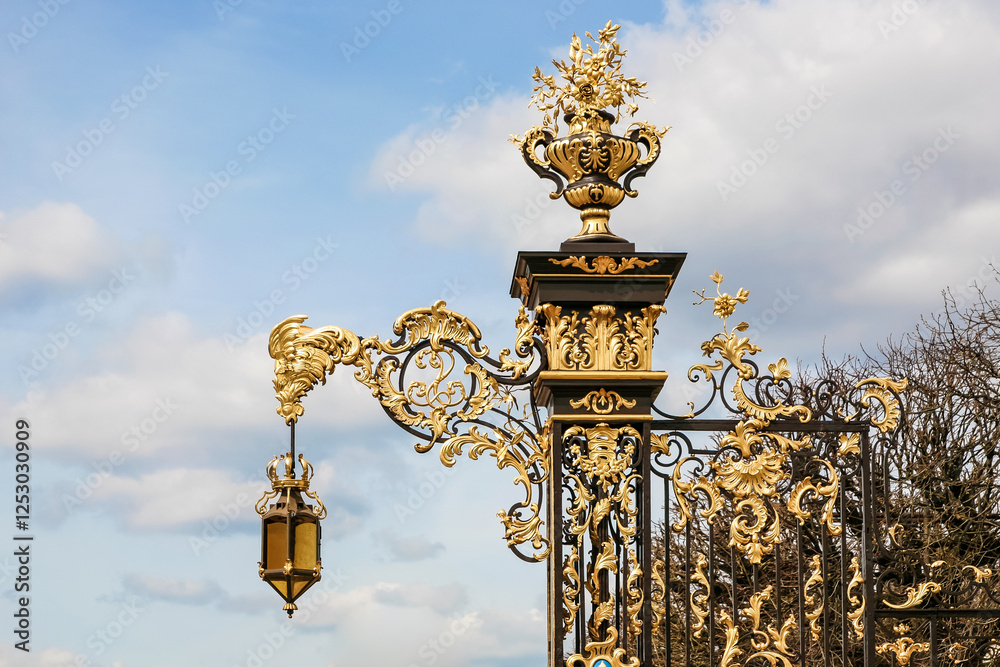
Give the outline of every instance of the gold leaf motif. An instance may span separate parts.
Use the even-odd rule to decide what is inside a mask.
[[[775,381],[780,381],[791,377],[791,372],[788,368],[788,364],[786,358],[782,358],[776,363],[768,364],[768,369]]]
[[[761,616],[762,612],[761,608],[764,602],[770,599],[773,587],[769,585],[762,591],[751,596],[750,604],[746,611],[746,615],[750,618],[753,624],[751,644],[756,651],[765,651],[768,647],[770,643],[770,637],[765,631],[761,630]]]
[[[695,566],[695,570],[692,576],[692,580],[703,588],[692,591],[691,596],[691,611],[694,619],[691,625],[692,635],[699,638],[705,626],[706,620],[709,614],[709,599],[710,585],[704,569],[708,564],[705,554],[699,554]]]
[[[670,436],[666,434],[656,434],[654,433],[650,435],[651,445],[651,449],[654,454],[661,454],[667,456],[670,454]]]
[[[570,406],[578,409],[582,407],[601,415],[607,415],[616,409],[627,408],[633,408],[636,404],[635,400],[624,399],[621,395],[614,391],[608,391],[602,388],[598,391],[591,391],[581,399],[570,401]]]
[[[764,556],[773,553],[775,545],[780,542],[780,519],[772,508],[768,511],[769,504],[758,496],[752,495],[739,502],[736,506],[737,514],[731,525],[730,534],[730,546],[736,546],[752,564],[759,564]],[[772,513],[774,514],[770,526],[767,525]],[[747,509],[750,514],[744,513]]]
[[[941,585],[933,581],[920,583],[917,587],[907,587],[905,592],[906,598],[902,603],[896,604],[887,601],[883,601],[888,607],[899,610],[913,608],[920,604],[929,593],[941,592]]]
[[[666,586],[664,578],[665,562],[659,559],[654,562],[652,578],[651,606],[653,615],[653,623],[654,627],[658,627],[662,622],[666,613]]]
[[[739,639],[739,633],[731,617],[727,611],[723,610],[719,614],[720,622],[725,634],[725,646],[720,661],[721,667],[730,667],[735,659],[742,655],[743,651],[737,647]]]
[[[588,263],[586,256],[572,256],[561,260],[550,257],[549,262],[565,267],[570,266],[580,269],[589,274],[605,274],[616,275],[633,268],[644,268],[656,264],[659,260],[655,259],[648,261],[641,260],[636,257],[630,258],[622,258],[620,263],[616,260],[608,256],[599,256],[593,259],[592,263]],[[617,177],[612,177],[613,181]]]
[[[970,565],[963,566],[963,572],[967,570],[972,572],[977,583],[982,583],[984,580],[993,576],[993,570],[989,568],[980,568]]]
[[[930,651],[930,644],[926,642],[916,642],[908,637],[902,637],[891,643],[887,642],[876,647],[876,652],[882,655],[890,653],[894,654],[898,667],[904,667],[910,664],[911,659],[915,653],[926,652]]]
[[[840,446],[837,452],[838,457],[849,455],[851,454],[860,455],[860,433],[851,433],[849,434],[841,434],[839,437]]]
[[[807,476],[798,483],[790,495],[787,507],[790,513],[798,519],[800,525],[804,525],[806,520],[811,517],[811,513],[803,505],[809,495],[817,498],[826,497],[821,516],[821,521],[826,528],[828,534],[832,536],[841,535],[842,527],[834,523],[834,511],[839,489],[839,475],[833,465],[828,461],[817,458],[812,459],[827,467],[828,480],[826,484],[815,485],[811,477]]]
[[[300,402],[303,396],[318,383],[325,383],[327,374],[332,373],[337,363],[352,364],[361,352],[361,341],[354,333],[339,327],[328,326],[315,330],[303,324],[308,316],[298,315],[284,320],[272,330],[269,341],[269,354],[275,361],[275,371],[274,386],[279,403],[277,412],[288,423],[294,422],[305,412]]]
[[[629,572],[626,584],[627,606],[627,611],[629,618],[629,631],[635,637],[641,632],[642,622],[639,616],[644,602],[641,580],[643,572],[638,562],[635,549],[628,549]]]
[[[853,575],[847,589],[847,594],[848,600],[854,608],[847,614],[849,620],[859,641],[863,641],[865,625],[864,615],[866,604],[863,592],[859,598],[855,594],[855,589],[865,583],[861,574],[859,561],[857,556],[852,558],[850,569]]]
[[[865,391],[861,399],[862,405],[869,406],[872,399],[882,405],[882,418],[872,418],[872,425],[878,428],[880,432],[885,433],[896,428],[901,414],[899,403],[894,395],[906,390],[909,381],[905,378],[898,381],[894,381],[888,378],[868,378],[857,383],[855,387],[859,389],[864,387]],[[857,416],[856,414],[847,418],[848,421]]]
[[[511,352],[509,348],[502,348],[499,358],[501,364],[500,368],[501,372],[512,371],[512,379],[518,379],[529,369],[534,360],[533,349],[533,338],[537,331],[537,325],[529,319],[524,307],[522,305],[515,320],[517,331],[514,348],[516,353],[522,360],[515,360],[510,358]]]
[[[825,606],[822,588],[824,581],[822,571],[822,564],[820,555],[815,555],[811,561],[811,575],[803,587],[803,602],[805,606],[816,605],[813,609],[806,609],[805,616],[809,622],[811,634],[816,641],[820,640],[821,630],[818,621],[822,614]],[[809,589],[816,585],[820,586],[819,599],[809,593]]]
[[[797,623],[792,615],[785,620],[779,632],[772,627],[768,627],[768,633],[776,649],[781,653],[787,656],[793,656],[793,652],[788,645],[793,630],[797,627]]]
[[[709,507],[701,512],[701,516],[706,519],[708,524],[712,524],[717,513],[723,506],[722,496],[717,485],[711,482],[704,476],[700,476],[696,482],[685,482],[681,478],[683,464],[688,461],[697,460],[693,457],[688,457],[676,464],[672,478],[672,486],[678,505],[680,517],[671,527],[675,532],[681,532],[686,524],[693,519],[688,497],[695,492],[701,492],[709,502]]]
[[[573,629],[577,613],[580,607],[579,597],[581,585],[577,570],[579,561],[578,548],[574,545],[566,559],[563,570],[563,603],[565,608],[563,618],[563,636],[568,635]]]
[[[399,316],[393,326],[393,331],[396,335],[405,336],[399,344],[385,342],[381,344],[382,351],[391,354],[406,351],[427,340],[432,350],[439,351],[443,349],[443,342],[447,340],[463,346],[473,357],[482,358],[489,354],[488,348],[480,346],[481,334],[477,326],[465,316],[447,308],[445,301],[439,300],[432,307],[413,309]]]
[[[519,287],[521,291],[521,295],[523,300],[527,300],[530,295],[530,284],[527,278],[523,276],[516,276],[514,279],[515,282]]]

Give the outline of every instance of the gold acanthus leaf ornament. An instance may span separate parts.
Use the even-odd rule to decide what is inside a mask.
[[[691,627],[693,637],[700,637],[705,627],[709,612],[709,604],[710,584],[705,572],[708,562],[705,554],[699,554],[695,566],[695,570],[691,577],[695,585],[700,588],[692,588],[690,599],[691,612],[694,618]]]
[[[798,519],[800,525],[804,525],[806,520],[811,517],[811,512],[803,506],[809,498],[827,497],[821,513],[821,522],[826,528],[828,535],[833,536],[840,535],[843,528],[834,522],[834,510],[840,486],[840,478],[834,466],[827,460],[815,458],[813,460],[824,466],[827,470],[828,480],[824,483],[815,484],[811,476],[807,476],[798,483],[790,495],[787,506],[790,513]]]
[[[627,599],[627,610],[629,623],[628,627],[631,635],[636,637],[641,631],[643,622],[640,616],[644,603],[644,597],[642,585],[643,572],[639,564],[635,549],[628,549],[628,564],[629,568],[626,585]]]
[[[962,568],[962,572],[969,571],[973,574],[976,583],[980,583],[993,576],[994,573],[992,569],[988,568],[980,568],[971,565],[967,565]]]
[[[920,584],[916,587],[908,587],[905,591],[906,599],[902,602],[897,604],[886,601],[884,602],[888,607],[899,610],[913,608],[921,604],[930,593],[941,592],[941,585],[933,581],[928,581]]]
[[[302,397],[318,383],[325,383],[327,374],[332,373],[336,364],[354,364],[361,351],[361,342],[357,335],[339,327],[330,326],[314,329],[303,324],[308,316],[298,315],[286,319],[272,330],[269,341],[269,354],[275,361],[275,371],[274,386],[279,403],[278,413],[288,424],[295,421],[305,412],[300,402]]]
[[[581,588],[581,584],[577,569],[579,561],[578,547],[574,544],[571,548],[570,554],[566,557],[563,569],[563,602],[564,606],[563,621],[563,636],[570,634],[575,624],[576,615],[581,605],[579,597]]]
[[[775,547],[780,541],[781,525],[780,518],[769,502],[756,495],[751,495],[736,503],[736,515],[730,527],[730,546],[735,546],[754,565],[760,564],[764,556],[773,553]]]
[[[797,625],[793,614],[786,618],[780,630],[775,629],[773,625],[765,628],[762,624],[762,608],[764,603],[770,601],[773,593],[773,587],[769,585],[764,589],[752,595],[748,606],[741,610],[744,616],[749,619],[752,625],[749,646],[755,650],[742,663],[746,665],[768,664],[772,667],[793,667],[790,659],[795,655],[788,645],[792,631]],[[726,644],[719,663],[721,667],[735,667],[734,661],[745,652],[737,646],[741,641],[740,627],[735,623],[726,610],[719,611],[720,626],[725,635]]]
[[[588,314],[582,316],[575,310],[563,316],[562,306],[543,304],[535,309],[547,321],[542,335],[548,350],[549,370],[567,370],[590,371],[598,370],[647,371],[652,369],[652,351],[656,320],[665,310],[661,305],[653,304],[636,313],[626,312],[619,315],[614,306],[605,304],[595,305]]]
[[[652,578],[651,608],[653,616],[653,627],[659,627],[662,622],[666,613],[666,599],[667,591],[664,577],[665,563],[662,559],[657,559],[654,563],[653,567]]]

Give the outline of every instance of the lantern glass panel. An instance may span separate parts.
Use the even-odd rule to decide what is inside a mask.
[[[282,519],[268,522],[265,527],[266,533],[266,561],[264,565],[265,569],[273,570],[283,568],[287,559],[287,526],[283,517]]]
[[[298,523],[294,528],[294,552],[293,567],[300,569],[314,569],[317,559],[317,523],[310,521],[306,522]]]

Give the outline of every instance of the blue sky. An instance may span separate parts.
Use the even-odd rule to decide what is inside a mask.
[[[388,334],[398,313],[442,299],[477,322],[494,349],[511,344],[516,304],[507,297],[516,250],[552,249],[578,229],[577,216],[525,167],[506,137],[541,121],[529,104],[534,67],[564,57],[572,34],[621,22],[627,72],[649,82],[650,94],[636,118],[671,127],[660,160],[612,218],[612,228],[644,249],[689,253],[659,329],[657,364],[672,373],[661,402],[681,406],[690,394],[682,379],[717,325],[688,298],[716,269],[752,294],[742,313],[766,354],[815,363],[824,349],[835,357],[903,333],[939,306],[946,286],[965,299],[971,282],[990,283],[1000,239],[996,70],[1000,64],[1000,10],[986,0],[944,3],[804,0],[609,5],[585,0],[499,3],[184,1],[167,4],[41,0],[9,0],[0,10],[0,365],[0,432],[9,444],[17,418],[32,424],[33,651],[29,658],[4,643],[0,665],[288,665],[512,665],[545,660],[544,567],[524,565],[505,551],[496,511],[511,504],[515,488],[488,461],[462,462],[445,476],[435,456],[420,456],[343,371],[307,399],[298,446],[317,467],[316,487],[332,513],[325,524],[324,579],[307,613],[286,625],[279,600],[257,577],[259,521],[247,502],[262,493],[265,463],[285,448],[286,431],[275,411],[266,334],[283,317],[303,312],[313,326],[339,324],[364,335]],[[9,562],[0,557],[3,605],[13,610]]]

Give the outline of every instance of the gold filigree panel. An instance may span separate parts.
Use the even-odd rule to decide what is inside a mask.
[[[450,467],[467,446],[470,459],[489,454],[500,468],[515,471],[515,484],[524,487],[525,499],[511,510],[498,512],[509,547],[530,544],[536,560],[545,560],[550,549],[544,533],[540,502],[532,496],[537,486],[544,480],[549,464],[549,425],[536,434],[527,406],[519,415],[510,392],[479,360],[484,360],[490,352],[481,342],[481,332],[469,318],[447,308],[443,300],[430,307],[411,310],[398,317],[392,328],[397,340],[381,341],[378,336],[363,338],[341,327],[305,327],[306,316],[289,317],[272,330],[268,349],[275,360],[275,389],[279,404],[277,412],[290,424],[304,413],[301,401],[305,394],[332,373],[337,365],[355,366],[354,378],[367,387],[394,421],[406,428],[426,434],[426,440],[415,445],[417,452],[427,452],[440,443],[441,463]],[[499,370],[518,380],[535,363],[534,338],[538,330],[522,306],[515,320],[517,334],[513,350],[505,347],[500,353]],[[402,386],[402,364],[411,364],[416,377]],[[487,416],[496,416],[500,423],[493,425],[484,422]],[[456,350],[460,349],[474,361],[468,364]]]

